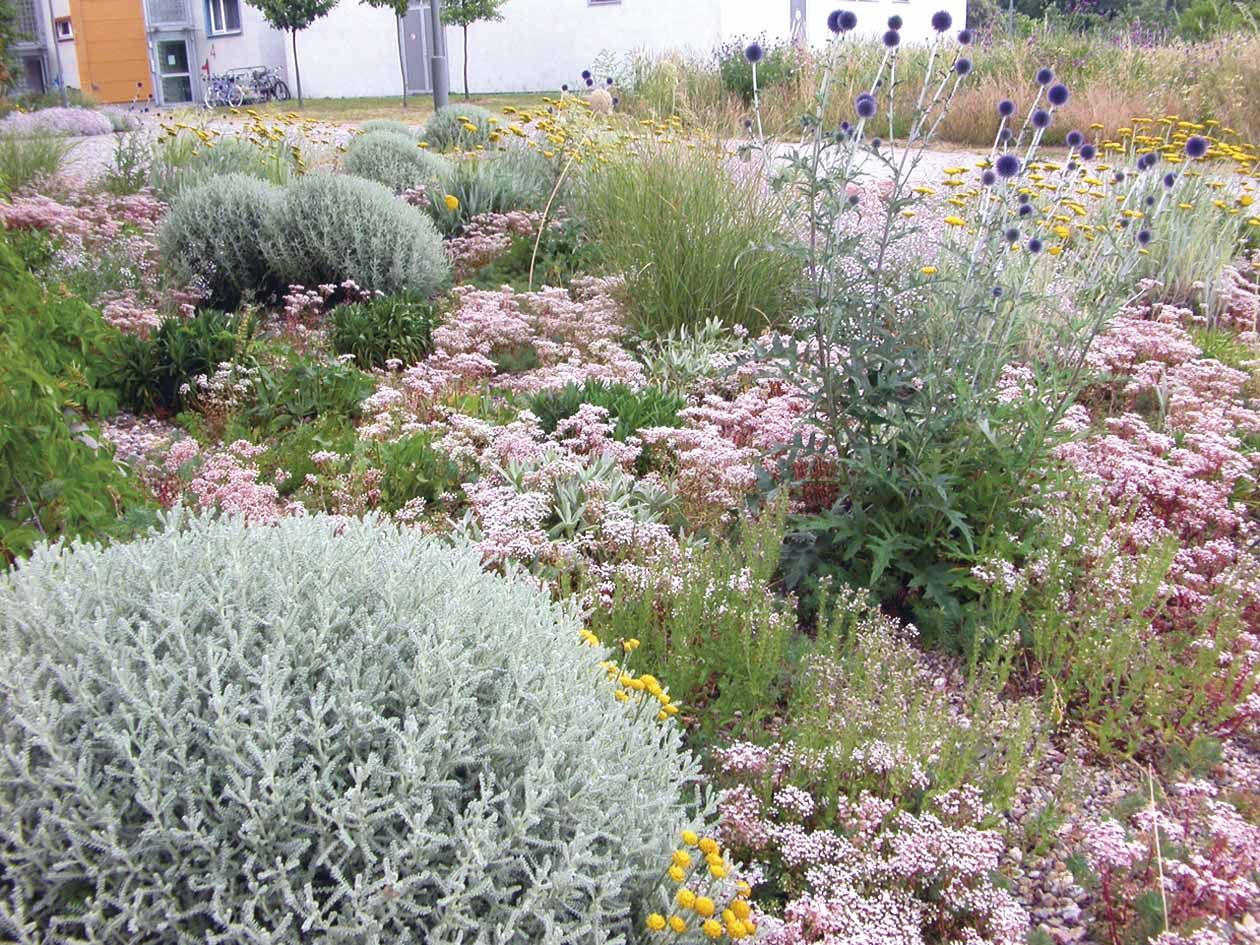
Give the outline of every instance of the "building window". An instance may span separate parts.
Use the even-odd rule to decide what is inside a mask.
[[[72,41],[74,38],[71,19],[70,17],[58,17],[54,19],[54,30],[56,38],[60,42]]]
[[[623,0],[588,0],[588,5],[593,6],[613,5],[620,4]]]
[[[208,34],[215,35],[237,33],[241,31],[240,5],[239,0],[207,0],[208,10]]]

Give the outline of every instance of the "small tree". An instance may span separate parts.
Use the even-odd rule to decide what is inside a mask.
[[[338,0],[249,0],[273,27],[291,34],[298,101],[299,108],[303,107],[303,98],[296,42],[296,33],[307,28],[316,20],[327,15],[336,4]]]
[[[468,58],[468,28],[472,23],[486,21],[502,21],[503,17],[501,9],[507,0],[447,0],[442,9],[444,23],[461,26],[463,34],[463,64],[464,96],[465,100],[469,99]]]
[[[14,42],[19,38],[16,28],[16,12],[11,0],[0,0],[0,93],[6,92],[15,83],[16,67],[16,59],[13,49]]]
[[[364,4],[376,8],[390,9],[395,13],[396,37],[399,53],[400,68],[402,79],[402,107],[407,108],[407,72],[403,42],[403,19],[409,10],[410,0],[360,0]]]

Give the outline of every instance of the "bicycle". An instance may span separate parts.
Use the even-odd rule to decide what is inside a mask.
[[[252,87],[259,100],[264,102],[272,100],[279,102],[288,101],[290,97],[290,92],[288,86],[280,77],[278,69],[272,68],[261,68],[252,71]]]
[[[238,107],[244,102],[244,92],[236,79],[229,75],[220,75],[210,74],[206,81],[204,98],[206,107],[211,109],[223,106]]]

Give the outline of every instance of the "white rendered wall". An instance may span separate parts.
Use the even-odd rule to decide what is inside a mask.
[[[208,60],[211,73],[220,73],[248,67],[276,67],[285,73],[286,63],[284,49],[289,36],[270,27],[257,9],[244,2],[240,4],[242,29],[239,34],[207,36],[206,5],[200,0],[191,0],[195,25],[194,36],[196,49],[193,67],[195,72]]]
[[[901,16],[904,24],[901,31],[904,42],[922,43],[932,38],[931,17],[939,10],[946,10],[953,16],[955,32],[966,24],[966,0],[807,0],[806,20],[808,42],[816,47],[824,44],[830,36],[827,26],[828,15],[835,9],[852,10],[858,17],[857,34],[866,38],[882,36],[887,27],[887,19],[894,14]],[[754,37],[764,33],[769,40],[786,40],[790,34],[790,0],[722,0],[722,31],[724,38]]]
[[[582,87],[581,71],[611,61],[624,60],[629,53],[641,50],[681,50],[708,51],[721,40],[721,0],[625,0],[619,3],[589,4],[587,0],[509,0],[503,8],[504,22],[478,23],[469,28],[470,88],[474,91],[556,91],[566,82],[571,88]],[[462,30],[448,27],[447,36],[452,95],[463,88]],[[779,0],[756,0],[762,3]]]
[[[301,70],[303,94],[310,97],[344,97],[401,95],[402,83],[395,17],[391,10],[371,7],[354,0],[341,0],[330,13],[297,35],[298,60]],[[296,96],[290,39],[285,34],[283,42],[291,92]]]
[[[51,17],[66,17],[71,16],[69,0],[52,0],[52,12],[50,17],[46,3],[37,2],[37,9],[46,21],[43,25],[56,47],[55,51],[50,44],[48,69],[53,82],[57,79],[56,72],[58,67],[57,58],[59,54],[61,69],[61,77],[66,88],[81,88],[77,56],[77,49],[75,41],[56,42],[53,22]],[[76,25],[72,21],[71,26],[73,31]]]

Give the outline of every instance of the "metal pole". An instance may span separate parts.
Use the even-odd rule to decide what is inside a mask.
[[[431,0],[431,24],[430,63],[435,111],[448,105],[449,101],[449,72],[445,31],[442,21],[442,0]]]
[[[50,36],[57,68],[57,79],[60,89],[60,96],[62,107],[68,107],[68,96],[60,51],[60,43],[57,35],[55,18],[52,0],[48,0],[48,6],[49,24],[51,28]]]

